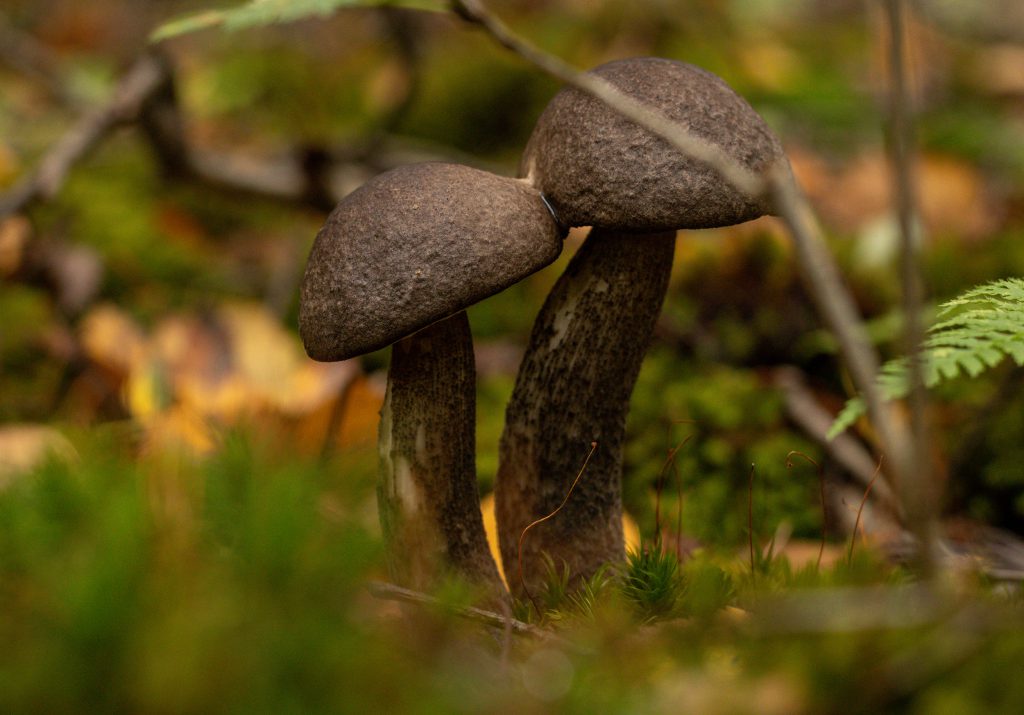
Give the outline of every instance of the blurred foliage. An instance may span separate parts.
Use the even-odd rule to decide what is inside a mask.
[[[755,616],[727,604],[752,603],[757,594],[823,585],[873,585],[899,578],[867,552],[827,570],[792,569],[784,557],[774,556],[754,578],[732,560],[705,552],[681,566],[656,549],[632,558],[621,577],[607,574],[549,615],[569,642],[512,641],[512,661],[503,663],[499,645],[475,623],[458,618],[459,588],[440,607],[402,611],[367,596],[362,585],[381,568],[372,486],[354,484],[337,464],[296,457],[285,442],[238,431],[225,435],[218,451],[207,458],[182,461],[163,455],[138,461],[120,427],[73,433],[77,459],[52,458],[0,493],[0,633],[6,645],[0,657],[0,706],[4,711],[261,712],[544,712],[557,711],[676,712],[683,706],[703,712],[793,712],[906,710],[933,712],[939,702],[989,712],[1015,712],[1020,689],[998,673],[1015,672],[1024,637],[1013,618],[994,631],[965,632],[955,619],[904,630],[790,635],[761,631]],[[630,598],[650,599],[652,582],[661,590],[655,605],[673,602],[675,617],[654,628]],[[990,613],[1007,607],[1005,600],[988,598]]]
[[[680,374],[680,366],[669,351],[656,348],[644,363],[635,393],[629,424],[631,437],[626,452],[628,479],[624,499],[629,511],[641,517],[641,532],[653,533],[655,484],[663,480],[662,525],[674,530],[680,497],[682,501],[682,530],[703,542],[734,544],[747,540],[748,473],[755,464],[754,500],[756,528],[767,537],[782,518],[791,522],[798,536],[814,538],[821,533],[821,510],[814,497],[818,488],[815,474],[786,469],[786,456],[792,449],[816,456],[819,450],[804,437],[786,426],[779,397],[763,385],[752,372],[719,366],[694,370],[692,374]],[[662,470],[668,451],[688,437],[692,438],[678,452],[672,474]]]
[[[628,424],[624,500],[649,543],[627,565],[570,594],[553,570],[544,616],[576,645],[515,640],[507,661],[489,634],[444,608],[405,610],[367,597],[364,581],[384,575],[374,501],[376,423],[387,351],[333,367],[306,360],[295,333],[298,283],[322,213],[195,186],[166,177],[139,131],[120,130],[76,166],[61,193],[0,227],[0,574],[0,711],[267,712],[1018,712],[1024,693],[1015,672],[1024,651],[1018,596],[1002,597],[968,575],[955,585],[967,606],[997,615],[1000,627],[969,629],[956,616],[923,626],[798,635],[758,631],[757,607],[766,597],[825,587],[891,586],[907,579],[867,543],[847,562],[847,541],[829,524],[823,569],[813,567],[823,529],[816,471],[802,464],[786,469],[786,454],[796,449],[837,470],[786,418],[772,369],[796,364],[823,405],[838,412],[850,385],[801,285],[787,239],[774,220],[680,235],[670,292],[635,393]],[[201,32],[167,41],[191,140],[199,150],[270,160],[321,148],[332,156],[445,157],[512,174],[533,122],[557,87],[483,37],[443,14],[364,9],[241,32]],[[513,1],[491,4],[512,26],[581,68],[630,55],[655,54],[697,63],[725,77],[778,131],[884,354],[898,357],[896,241],[884,137],[884,54],[879,14],[861,3],[769,0]],[[987,24],[988,4],[962,3],[963,29],[944,2],[921,2],[907,33],[921,154],[918,166],[923,275],[936,305],[979,283],[1024,274],[1024,57],[1011,14]],[[6,0],[0,20],[38,43],[46,60],[32,71],[0,52],[0,192],[12,187],[89,107],[105,100],[121,72],[162,22],[211,5],[200,0]],[[1019,372],[1002,365],[971,381],[941,385],[933,405],[933,460],[946,479],[949,512],[1024,532],[1024,409]],[[470,310],[479,356],[478,469],[483,493],[492,489],[504,409],[535,313],[583,234],[574,230],[559,262]],[[457,584],[441,594],[450,608],[467,602]],[[355,185],[369,176],[346,166]]]

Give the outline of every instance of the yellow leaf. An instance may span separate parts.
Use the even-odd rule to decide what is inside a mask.
[[[498,566],[500,574],[507,585],[508,581],[502,562],[498,545],[498,540],[494,494],[490,494],[481,499],[481,508],[485,530],[492,557]],[[624,513],[622,520],[626,547],[627,551],[637,551],[640,547],[640,534],[639,529],[635,521],[628,513]]]
[[[95,362],[121,376],[126,376],[132,367],[140,362],[146,354],[144,335],[134,321],[123,311],[111,304],[104,304],[93,309],[82,319],[79,331],[81,344],[86,355]]]
[[[201,416],[183,406],[175,406],[164,412],[156,415],[147,423],[147,427],[141,450],[144,455],[173,455],[189,457],[196,457],[210,453],[216,444],[215,433]]]
[[[25,217],[14,215],[0,222],[0,277],[8,277],[20,268],[24,260],[24,252],[31,234],[31,224]]]
[[[29,471],[39,464],[49,455],[63,460],[72,461],[77,458],[77,453],[69,441],[59,432],[53,428],[41,425],[21,424],[0,427],[0,488],[5,487],[21,474]]]
[[[125,402],[130,414],[143,421],[149,420],[169,407],[172,401],[171,392],[165,367],[159,360],[150,360],[133,367],[128,377],[124,390]]]

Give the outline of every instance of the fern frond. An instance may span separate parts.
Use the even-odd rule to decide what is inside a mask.
[[[931,326],[922,350],[924,383],[929,388],[963,375],[973,378],[1000,364],[1008,357],[1018,366],[1024,366],[1024,278],[998,280],[977,286],[942,304],[937,310],[938,322]],[[908,362],[904,357],[884,364],[877,380],[884,400],[902,399],[909,393]],[[863,399],[856,397],[848,401],[831,426],[828,435],[830,440],[852,425],[866,410]]]
[[[172,20],[160,26],[151,34],[150,41],[156,42],[175,36],[222,25],[226,30],[236,30],[294,21],[311,17],[323,17],[345,8],[389,6],[437,12],[448,11],[448,5],[442,0],[251,0],[245,4],[230,8],[205,10]]]

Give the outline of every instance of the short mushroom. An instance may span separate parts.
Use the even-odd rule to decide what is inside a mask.
[[[589,95],[569,87],[555,96],[540,118],[523,156],[520,173],[549,200],[560,220],[568,226],[593,226],[590,234],[552,290],[538,316],[507,410],[496,488],[496,510],[503,563],[517,563],[520,535],[531,522],[550,513],[562,502],[593,441],[599,444],[586,472],[558,517],[537,525],[523,543],[523,577],[529,585],[543,581],[543,552],[568,566],[573,579],[587,578],[605,563],[623,560],[621,484],[623,443],[629,399],[666,292],[677,229],[713,228],[750,220],[770,212],[765,200],[740,194],[709,167],[686,156]],[[750,171],[761,173],[785,157],[778,141],[757,113],[717,76],[691,65],[666,59],[642,58],[610,62],[592,71],[614,86],[722,149]]]
[[[525,183],[456,164],[428,163],[401,167],[376,177],[340,202],[314,240],[301,291],[299,330],[309,356],[321,361],[342,360],[394,344],[379,437],[381,472],[378,486],[379,508],[393,579],[406,586],[428,590],[451,570],[499,595],[505,592],[487,545],[480,512],[475,466],[475,372],[472,343],[465,308],[501,290],[553,261],[561,251],[563,234],[540,195]]]

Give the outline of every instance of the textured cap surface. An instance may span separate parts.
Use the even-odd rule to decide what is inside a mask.
[[[341,360],[381,348],[500,291],[553,261],[562,249],[562,234],[537,191],[522,182],[456,164],[427,163],[400,167],[372,179],[340,202],[316,237],[308,262],[301,291],[299,328],[307,353],[316,360]]]
[[[709,228],[743,222],[768,213],[768,206],[738,193],[707,166],[684,156],[664,141],[610,109],[600,101],[572,87],[558,93],[540,117],[523,157],[519,173],[545,194],[563,222],[570,226],[588,225],[634,232],[648,232],[687,228]],[[760,116],[720,78],[695,66],[668,59],[638,58],[607,63],[592,71],[626,93],[677,122],[697,136],[717,145],[751,171],[760,172],[784,156],[781,145]]]

